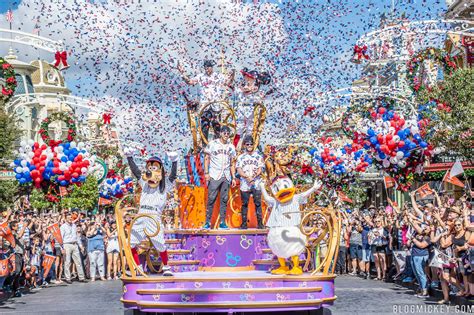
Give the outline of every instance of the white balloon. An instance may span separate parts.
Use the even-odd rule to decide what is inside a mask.
[[[396,157],[400,160],[404,157],[404,153],[401,151],[399,151],[396,153]]]
[[[77,142],[73,141],[71,142],[70,143],[70,148],[75,148],[76,147],[76,143]]]
[[[410,129],[411,133],[414,135],[418,133],[419,133],[419,128],[416,126],[412,126]]]
[[[399,161],[398,164],[399,167],[402,168],[406,167],[406,161]]]
[[[85,174],[87,172],[87,168],[83,167],[81,169],[81,173]]]
[[[29,158],[33,158],[34,157],[34,153],[33,152],[29,152],[28,155]]]
[[[34,144],[34,140],[30,139],[28,141],[28,145],[31,146],[35,145]]]
[[[25,173],[30,171],[28,167],[25,165],[22,169],[23,173]]]
[[[377,119],[376,122],[377,127],[378,126],[382,126],[383,124],[383,120],[381,119]]]
[[[398,135],[394,135],[393,137],[393,141],[396,142],[397,142],[401,139],[400,138]]]
[[[26,150],[22,147],[21,147],[17,150],[21,153],[24,153],[25,151]]]
[[[83,147],[85,146],[84,142],[79,142],[77,146],[79,149],[85,148]]]
[[[72,164],[72,161],[67,161],[66,164],[69,168]]]
[[[383,162],[383,166],[386,168],[390,166],[390,161],[389,161],[386,159],[384,159]]]
[[[15,172],[18,173],[22,173],[23,169],[23,168],[18,166],[18,167],[15,168]]]
[[[23,147],[27,145],[27,144],[23,139],[20,143],[20,146]]]
[[[57,152],[60,153],[61,153],[65,150],[64,149],[62,146],[58,146],[57,148]]]

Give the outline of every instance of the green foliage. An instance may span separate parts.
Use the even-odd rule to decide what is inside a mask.
[[[60,203],[62,208],[77,208],[81,210],[93,210],[97,205],[99,196],[97,179],[93,176],[88,176],[85,182],[80,186],[75,186],[72,192],[62,198]]]
[[[13,152],[15,141],[18,140],[22,132],[17,125],[16,122],[12,116],[6,113],[2,107],[0,107],[0,161],[13,158]],[[1,166],[5,167],[5,165],[0,165]]]
[[[424,104],[433,99],[437,100],[451,107],[451,111],[446,111],[440,110],[436,111],[436,115],[431,117],[431,127],[433,132],[431,142],[436,146],[445,147],[447,152],[458,154],[462,155],[466,160],[473,160],[474,156],[474,141],[472,125],[472,117],[474,117],[474,69],[459,69],[450,76],[446,76],[442,84],[430,90],[423,90],[417,97],[419,103]]]
[[[442,180],[445,175],[446,171],[436,171],[434,172],[428,172],[423,176],[422,180],[427,180],[438,181]],[[474,169],[465,169],[463,174],[457,177],[461,178],[472,177],[474,176]]]
[[[43,191],[37,189],[33,189],[31,193],[29,198],[30,204],[32,208],[35,208],[41,211],[46,210],[53,209],[54,204],[50,202],[47,200]]]
[[[361,208],[365,203],[368,197],[367,192],[367,187],[358,179],[357,178],[355,182],[348,185],[343,188],[343,192],[353,201],[353,207]]]
[[[13,207],[14,201],[16,200],[16,196],[18,192],[18,182],[15,180],[0,180],[0,210],[6,209],[8,207]]]

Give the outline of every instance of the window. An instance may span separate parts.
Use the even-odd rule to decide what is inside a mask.
[[[17,87],[16,87],[14,95],[24,94],[26,93],[25,88],[24,79],[22,75],[16,74],[15,77],[17,81]]]
[[[28,76],[25,76],[26,80],[27,93],[34,93],[34,87],[30,76],[26,75]]]

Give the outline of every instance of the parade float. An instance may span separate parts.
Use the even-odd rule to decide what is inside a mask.
[[[232,187],[229,192],[226,222],[230,229],[202,229],[206,213],[207,191],[203,169],[204,165],[203,154],[199,152],[199,141],[207,142],[200,130],[199,121],[192,113],[188,116],[193,137],[194,150],[185,157],[187,182],[177,184],[175,218],[167,221],[164,233],[169,259],[168,263],[174,276],[168,277],[162,275],[160,253],[150,245],[150,240],[160,232],[160,222],[146,214],[138,214],[138,196],[126,195],[115,206],[121,252],[125,262],[122,266],[123,296],[121,300],[127,309],[145,312],[244,312],[278,311],[282,312],[316,310],[332,304],[336,299],[334,291],[335,268],[341,232],[341,215],[328,197],[324,203],[309,202],[301,208],[301,223],[298,227],[305,239],[303,253],[296,259],[303,271],[301,275],[274,274],[270,271],[278,269],[279,261],[267,244],[268,229],[258,229],[253,201],[249,203],[249,229],[239,229],[241,222],[241,203],[239,187]],[[293,170],[289,165],[295,154],[295,148],[289,146],[277,148],[268,146],[264,151],[266,168],[275,173],[292,175]],[[149,241],[140,244],[140,267],[133,258],[130,233],[137,221],[144,217],[154,221],[152,229],[144,231]],[[254,140],[259,138],[265,118],[265,107],[258,103],[255,107]],[[235,118],[231,107],[223,103],[228,115],[224,115],[222,123],[235,130]],[[210,227],[216,228],[219,221],[218,203],[215,204]],[[323,240],[327,243],[327,253],[323,258],[318,255],[316,249]],[[263,223],[267,223],[272,210],[262,202]],[[304,175],[299,168],[293,178]],[[322,220],[326,223],[318,228],[315,223]],[[297,191],[304,190],[303,186],[295,184]]]

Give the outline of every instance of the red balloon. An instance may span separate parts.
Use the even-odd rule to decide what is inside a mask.
[[[375,111],[372,111],[370,114],[372,118],[376,118],[377,114]]]
[[[47,149],[47,145],[46,144],[42,144],[41,147],[42,150],[46,150]]]
[[[402,140],[398,142],[398,146],[401,147],[403,147],[405,144],[406,143]]]
[[[383,115],[386,111],[387,110],[383,107],[381,107],[378,109],[378,113]]]
[[[44,165],[43,167],[42,165],[39,169],[40,172],[43,173],[45,169]]]
[[[398,123],[400,125],[398,126],[403,126],[405,124],[405,120],[402,118],[401,118]]]
[[[41,155],[40,158],[42,160],[46,160],[47,157],[45,155]]]
[[[59,166],[59,161],[58,160],[54,160],[53,163],[54,166],[57,167]]]
[[[36,142],[35,141],[34,146],[35,149],[39,148],[39,144],[40,143]]]
[[[62,175],[60,175],[59,177],[58,175],[58,180],[61,181],[65,179],[66,178]]]
[[[79,176],[79,174],[75,172],[72,174],[73,179],[74,178],[78,178]]]
[[[392,140],[393,139],[393,135],[391,134],[387,134],[386,137],[387,140]]]

